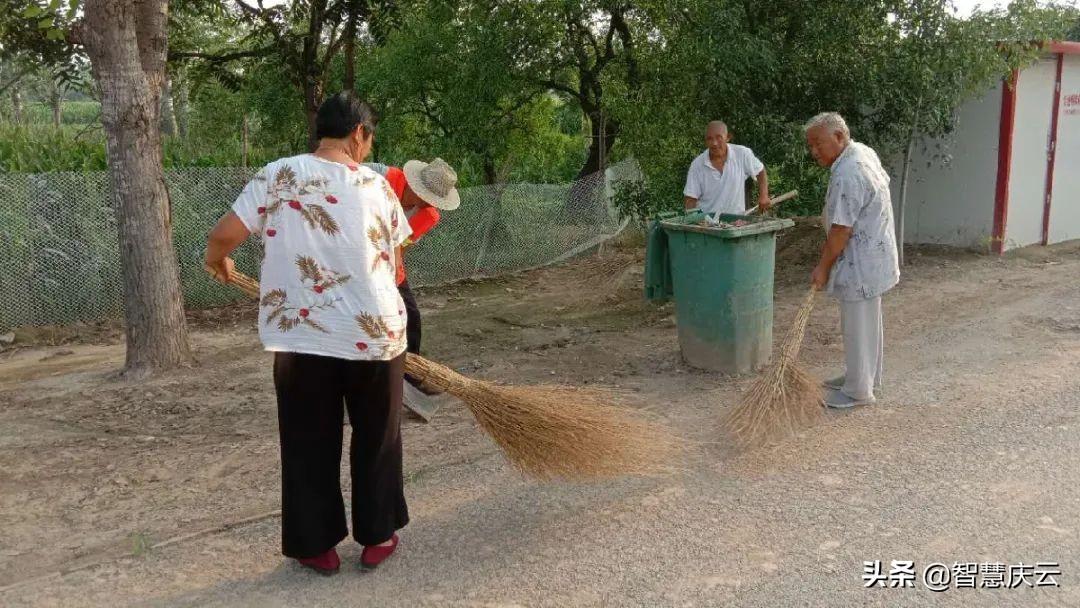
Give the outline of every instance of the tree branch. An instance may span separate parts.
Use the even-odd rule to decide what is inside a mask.
[[[617,11],[612,11],[611,17],[612,28],[617,31],[622,42],[624,51],[628,74],[628,81],[632,88],[636,88],[640,82],[640,77],[636,60],[633,41],[629,27],[621,10]]]
[[[560,91],[568,94],[576,99],[582,99],[583,95],[580,91],[576,90],[569,86],[555,81],[540,79],[535,79],[532,81],[539,85],[547,87],[550,89]]]
[[[423,115],[433,122],[442,132],[444,137],[450,137],[450,132],[445,125],[429,106],[427,93],[426,89],[421,88],[420,95],[420,103]]]
[[[587,24],[582,25],[578,20],[573,21],[574,28],[584,33],[586,39],[592,47],[594,52],[595,56],[600,57],[600,50],[598,42],[591,29]]]
[[[307,35],[304,37],[302,55],[302,66],[305,73],[309,68],[318,65],[318,48],[320,46],[326,7],[326,0],[313,0],[310,4],[309,22]],[[308,78],[309,74],[305,74],[303,78]]]
[[[264,48],[221,54],[216,54],[194,51],[169,51],[168,58],[171,61],[183,59],[200,59],[204,60],[208,63],[217,64],[226,63],[240,59],[267,56],[275,52],[276,48],[272,46],[262,47]]]
[[[136,0],[136,32],[142,69],[155,91],[159,93],[164,81],[167,52],[167,42],[168,4],[167,0]]]
[[[321,65],[321,71],[324,75],[328,73],[330,64],[335,56],[340,50],[345,41],[345,36],[343,31],[340,36],[338,30],[341,25],[341,22],[335,22],[332,27],[328,45]]]
[[[236,4],[248,18],[248,22],[254,24],[255,21],[261,21],[265,32],[269,32],[277,46],[277,51],[281,53],[285,60],[295,67],[298,65],[296,55],[279,25],[274,19],[275,8],[268,9],[264,8],[262,0],[258,0],[258,8],[250,6],[242,0],[235,0]]]
[[[510,120],[516,112],[532,101],[537,96],[534,94],[530,94],[522,97],[499,114],[499,120]]]
[[[567,37],[570,41],[573,53],[576,60],[576,67],[580,70],[585,70],[590,63],[588,53],[583,47],[583,40],[575,33],[583,29],[568,15],[566,20],[567,30]],[[599,54],[598,46],[597,48],[594,39],[593,44],[597,57]],[[584,32],[591,38],[591,33],[584,27]]]
[[[343,34],[344,38],[345,67],[344,80],[343,84],[345,89],[351,91],[355,90],[355,47],[357,32],[357,23],[360,18],[361,9],[359,5],[359,0],[346,0],[346,21],[345,30]],[[367,2],[363,8],[367,8]]]
[[[251,17],[256,18],[262,18],[262,7],[258,8],[247,5],[243,0],[236,0],[236,4],[240,9]]]
[[[752,0],[743,0],[743,8],[747,19],[748,31],[752,34],[757,34],[757,21],[753,9],[753,4]]]
[[[605,52],[601,59],[598,54],[597,67],[597,72],[601,69],[614,58],[613,39],[615,31],[614,20],[614,14],[613,11],[610,15],[609,27],[605,37]]]
[[[0,94],[2,94],[9,88],[16,84],[24,77],[28,74],[33,71],[33,67],[29,66],[24,67],[7,82],[0,86]]]

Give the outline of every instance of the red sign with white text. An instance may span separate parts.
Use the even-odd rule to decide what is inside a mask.
[[[1064,95],[1063,97],[1064,115],[1080,115],[1080,93],[1074,93],[1072,94]]]

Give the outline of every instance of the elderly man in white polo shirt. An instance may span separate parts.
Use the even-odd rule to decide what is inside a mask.
[[[874,403],[875,391],[881,388],[883,369],[883,338],[882,295],[899,282],[899,268],[888,176],[874,150],[851,139],[846,122],[839,114],[828,112],[815,116],[805,126],[807,144],[816,163],[831,170],[823,217],[827,235],[820,261],[812,273],[812,285],[818,289],[826,289],[840,301],[846,369],[844,375],[824,383],[830,389],[825,404],[836,409]]]
[[[744,214],[746,210],[745,199],[745,181],[750,177],[756,178],[759,187],[758,204],[762,211],[769,209],[768,180],[764,165],[748,147],[728,143],[730,138],[727,126],[723,121],[713,121],[708,124],[705,137],[707,149],[694,159],[690,165],[684,190],[684,203],[687,210],[697,208],[706,213]]]

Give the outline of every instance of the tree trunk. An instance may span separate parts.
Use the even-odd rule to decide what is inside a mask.
[[[49,101],[52,112],[52,121],[54,128],[59,129],[62,123],[62,102],[63,96],[60,88],[55,80],[51,80],[49,90]]]
[[[348,38],[345,44],[345,71],[343,81],[343,90],[356,93],[355,84],[355,33]]]
[[[308,32],[304,39],[301,57],[301,68],[299,76],[301,80],[304,103],[308,126],[308,138],[309,150],[313,152],[318,148],[318,139],[316,135],[316,120],[318,107],[321,101],[321,92],[319,88],[320,71],[318,54],[321,42],[326,6],[326,0],[313,0],[310,5]]]
[[[904,246],[906,203],[911,162],[917,136],[918,110],[911,128],[902,166],[902,171],[895,229],[898,252],[898,261],[901,266],[905,265]]]
[[[347,20],[344,34],[345,38],[344,49],[345,58],[344,63],[344,76],[343,87],[345,91],[355,92],[355,43],[360,10],[360,0],[349,0]]]
[[[898,204],[897,207],[896,230],[896,237],[899,259],[899,263],[902,267],[905,264],[904,245],[906,202],[911,162],[915,140],[915,135],[912,131],[905,153],[902,168],[902,172]]]
[[[124,295],[127,350],[124,376],[136,377],[185,364],[190,358],[177,261],[172,241],[170,203],[161,162],[160,107],[167,46],[167,0],[86,0],[85,22],[79,25],[77,34],[85,47],[102,94],[101,118],[106,136],[108,165],[118,223]]]
[[[597,220],[598,208],[595,204],[596,196],[603,194],[604,184],[603,175],[598,178],[594,175],[603,170],[602,164],[606,161],[614,144],[619,127],[618,123],[605,116],[598,110],[589,113],[591,138],[587,159],[571,186],[565,204],[567,213],[571,216],[587,222]]]
[[[314,85],[305,86],[304,96],[308,130],[308,141],[309,151],[313,152],[318,148],[317,127],[317,121],[318,102]]]
[[[491,200],[486,203],[490,209],[487,226],[484,232],[484,237],[479,246],[473,275],[478,276],[484,274],[489,244],[510,242],[508,232],[505,215],[502,210],[501,199],[507,187],[507,177],[510,171],[512,159],[506,159],[501,168],[497,170],[494,159],[484,153],[482,162],[485,182],[491,189]],[[486,269],[489,273],[497,269],[493,264]]]
[[[317,114],[321,99],[318,82],[314,73],[317,68],[313,54],[309,60],[309,54],[305,51],[304,55],[307,68],[301,76],[301,89],[303,97],[303,104],[307,122],[309,151],[313,152],[318,148],[317,127]]]
[[[9,76],[6,74],[2,64],[0,64],[0,94],[7,92],[9,88],[16,86],[24,77],[32,71],[30,67],[25,67],[21,70]]]
[[[16,124],[22,124],[24,120],[21,90],[17,85],[11,87],[11,94],[13,122]]]
[[[174,110],[173,99],[173,91],[171,79],[166,76],[161,93],[161,129],[162,133],[168,136],[175,136],[178,131],[178,126]]]
[[[178,136],[182,139],[187,139],[189,130],[189,96],[188,87],[186,79],[181,79],[173,91],[174,95],[174,113],[176,117],[177,131]]]
[[[249,126],[247,114],[244,112],[242,120],[242,130],[241,153],[241,166],[246,169],[248,165]]]
[[[485,155],[482,163],[482,167],[484,178],[484,185],[493,185],[497,183],[499,177],[497,171],[494,161],[487,155]]]
[[[601,161],[609,158],[619,130],[619,124],[598,110],[589,114],[591,140],[588,155],[585,163],[575,179],[580,179],[597,172],[601,170]]]

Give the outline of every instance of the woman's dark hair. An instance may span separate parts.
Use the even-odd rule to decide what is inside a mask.
[[[354,94],[348,91],[344,91],[326,99],[319,107],[316,119],[316,139],[331,138],[338,139],[346,137],[355,130],[357,126],[362,126],[367,137],[373,136],[378,119],[373,108],[367,103],[358,99]]]

